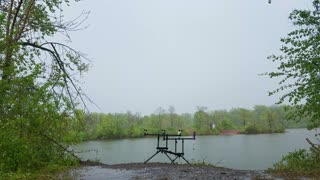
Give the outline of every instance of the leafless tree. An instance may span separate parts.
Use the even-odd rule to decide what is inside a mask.
[[[172,106],[169,106],[168,110],[170,119],[171,127],[175,126],[174,125],[173,122],[174,124],[175,109],[175,107],[171,105]]]
[[[158,120],[159,128],[162,129],[163,127],[163,122],[162,122],[163,120],[163,116],[165,112],[165,111],[162,107],[158,107],[155,112],[156,112],[156,113],[158,116]]]

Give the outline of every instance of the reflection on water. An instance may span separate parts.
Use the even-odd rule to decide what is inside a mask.
[[[224,167],[238,169],[258,169],[256,170],[266,169],[272,166],[272,164],[280,160],[283,155],[294,150],[304,148],[308,148],[309,146],[305,139],[307,138],[314,139],[314,131],[309,131],[305,129],[290,129],[286,133],[276,134],[244,135],[222,136],[198,136],[195,141],[185,141],[185,156],[188,160],[209,162]],[[86,151],[91,149],[95,149],[99,152],[92,151],[79,154],[80,157],[84,159],[99,159],[102,163],[111,164],[115,164],[137,162],[143,162],[156,152],[156,138],[140,138],[138,139],[108,140],[106,141],[91,141],[80,144],[76,147],[77,151]],[[159,154],[150,161],[153,162],[169,162],[167,158],[164,154]],[[173,143],[168,146],[174,148]],[[184,163],[181,160],[177,162]]]

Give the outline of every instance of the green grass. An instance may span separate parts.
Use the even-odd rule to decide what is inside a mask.
[[[219,167],[215,164],[210,163],[205,160],[199,161],[201,160],[194,161],[196,160],[192,160],[191,163],[192,165],[201,166],[217,167]]]
[[[59,174],[62,174],[68,171],[72,168],[76,167],[79,165],[67,166],[56,165],[52,165],[38,170],[28,172],[24,172],[20,171],[9,173],[1,173],[0,171],[0,179],[13,180],[53,180],[58,179]]]

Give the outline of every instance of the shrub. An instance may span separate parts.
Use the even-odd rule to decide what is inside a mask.
[[[311,175],[320,174],[320,152],[312,148],[310,148],[310,150],[303,149],[297,150],[286,155],[278,162],[274,165],[271,171],[278,173],[285,173],[303,175]]]
[[[244,132],[247,134],[258,134],[259,133],[259,129],[256,127],[252,125],[248,125],[250,126],[246,127]]]

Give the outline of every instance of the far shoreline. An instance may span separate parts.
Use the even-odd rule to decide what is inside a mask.
[[[279,134],[288,133],[288,130],[301,129],[305,129],[309,131],[312,131],[305,128],[287,128],[282,132],[271,132],[273,133],[268,132],[252,133],[244,133],[240,130],[236,130],[236,131],[240,131],[240,132],[241,133],[227,134],[220,134],[222,133],[216,134],[203,134],[197,133],[196,136],[226,136],[243,135],[256,135],[275,134]],[[109,141],[118,140],[135,139],[148,138],[152,138],[154,137],[141,136],[135,137],[131,137],[125,136],[127,137],[116,137],[101,139],[89,139],[83,140],[80,142],[78,143],[80,144],[84,142],[95,141]],[[191,136],[191,134],[188,134],[184,135],[183,133],[183,136]]]

